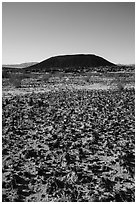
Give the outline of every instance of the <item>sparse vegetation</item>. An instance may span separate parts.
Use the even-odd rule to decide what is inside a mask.
[[[26,73],[21,72],[15,73],[10,73],[3,71],[2,74],[3,79],[7,78],[9,80],[10,84],[14,86],[16,88],[21,88],[23,78],[24,79],[30,79],[28,78],[33,77],[32,73],[31,75]]]

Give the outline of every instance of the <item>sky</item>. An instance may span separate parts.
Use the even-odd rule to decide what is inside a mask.
[[[28,62],[40,62],[55,55],[88,54],[94,54],[102,57],[116,64],[135,64],[135,2],[2,2],[2,64],[12,64]]]

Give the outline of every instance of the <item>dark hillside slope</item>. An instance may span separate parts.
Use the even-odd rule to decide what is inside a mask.
[[[37,64],[26,68],[23,68],[27,71],[57,71],[61,70],[62,71],[74,71],[74,69],[78,69],[82,71],[83,68],[93,67],[108,66],[112,66],[116,65],[108,61],[101,57],[94,55],[89,54],[87,55],[82,54],[78,54],[76,55],[65,55],[52,57]]]

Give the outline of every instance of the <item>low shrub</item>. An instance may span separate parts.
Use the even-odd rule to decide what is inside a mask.
[[[9,78],[10,76],[10,75],[7,71],[3,70],[5,71],[2,71],[2,78]]]
[[[118,82],[117,85],[117,87],[119,91],[123,91],[124,89],[124,84],[122,82]]]
[[[50,81],[49,80],[51,76],[51,74],[49,73],[45,73],[43,76],[42,80],[46,83]]]

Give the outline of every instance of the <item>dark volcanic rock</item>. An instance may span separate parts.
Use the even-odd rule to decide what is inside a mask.
[[[65,55],[52,57],[37,64],[29,67],[25,68],[26,71],[33,71],[31,70],[40,71],[60,71],[58,70],[67,71],[74,71],[74,69],[79,70],[77,69],[81,70],[84,68],[92,67],[109,66],[114,66],[114,64],[108,61],[101,57],[95,55],[87,54],[78,54],[76,55]]]

